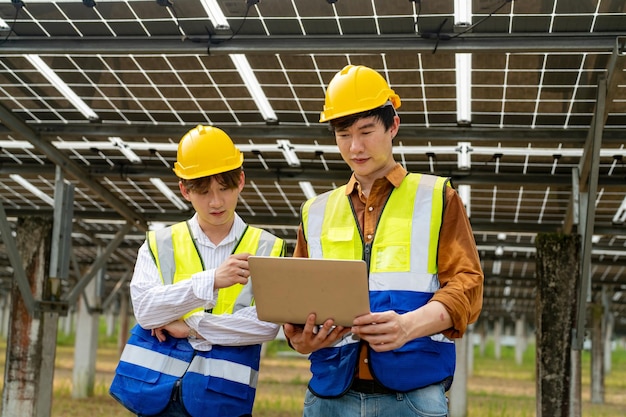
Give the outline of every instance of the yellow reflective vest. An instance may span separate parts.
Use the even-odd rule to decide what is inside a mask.
[[[147,239],[151,253],[158,269],[164,284],[172,284],[189,278],[194,274],[204,270],[204,266],[187,222],[182,222],[160,230],[148,232]],[[233,253],[250,253],[263,256],[282,256],[284,249],[284,241],[261,229],[250,226],[247,226]],[[252,305],[253,301],[251,290],[251,281],[246,286],[238,284],[219,290],[217,303],[212,310],[211,314],[231,314],[238,309]],[[203,309],[199,308],[186,314],[184,318]]]
[[[445,188],[450,185],[447,178],[418,174],[408,174],[399,187],[392,191],[383,209],[371,244],[364,244],[349,196],[345,195],[345,186],[318,196],[306,202],[302,209],[302,224],[310,258],[364,259],[369,267],[370,308],[372,312],[393,311],[402,314],[416,309],[426,304],[440,287],[437,272],[437,250],[445,200]],[[454,342],[438,334],[416,339],[391,352],[368,352],[370,369],[374,377],[387,388],[400,392],[405,392],[451,378],[455,367]],[[359,339],[349,334],[333,346],[314,352],[310,357],[313,376],[308,387],[320,397],[334,397],[342,395],[349,389],[357,363]]]
[[[236,417],[251,414],[255,396],[259,370],[261,345],[231,346],[213,345],[209,351],[195,351],[187,340],[168,337],[164,342],[158,341],[149,331],[136,324],[124,349],[109,391],[113,397],[134,413],[141,415],[154,415],[163,411],[169,403],[174,387],[181,384],[181,399],[188,413],[193,417],[204,417],[209,409],[213,416]],[[180,282],[205,269],[187,222],[182,222],[161,230],[148,232],[147,240],[164,285]],[[284,256],[284,241],[261,229],[248,226],[233,252],[238,253],[246,252],[266,256]],[[240,284],[219,290],[217,303],[213,309],[212,314],[231,314],[242,308],[253,305],[250,279],[246,286]]]

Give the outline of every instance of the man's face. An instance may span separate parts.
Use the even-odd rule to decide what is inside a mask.
[[[354,172],[359,180],[368,179],[373,180],[384,176],[395,163],[392,152],[392,142],[398,130],[399,124],[399,117],[394,117],[394,123],[387,131],[381,120],[373,116],[359,119],[351,126],[335,130],[336,143],[344,160]]]
[[[244,173],[241,171],[241,180],[237,188],[227,188],[214,178],[210,181],[209,185],[206,189],[190,191],[180,183],[180,189],[181,193],[185,199],[191,203],[198,215],[199,221],[202,227],[212,227],[227,226],[231,225],[234,219],[234,215],[238,200],[238,197],[244,185]]]

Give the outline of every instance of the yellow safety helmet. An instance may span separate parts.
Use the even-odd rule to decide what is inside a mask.
[[[194,179],[213,175],[232,170],[243,165],[243,154],[234,144],[229,136],[219,128],[208,126],[198,125],[183,136],[178,145],[177,160],[173,170],[178,177],[184,179]]]
[[[368,67],[362,66],[347,65],[333,77],[328,86],[326,92],[324,109],[320,115],[320,123],[345,116],[381,107],[389,100],[395,109],[399,108],[401,104],[400,98],[389,86],[385,79],[376,71]]]

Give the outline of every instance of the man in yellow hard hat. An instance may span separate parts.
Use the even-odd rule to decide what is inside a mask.
[[[314,326],[316,316],[312,313],[304,326],[284,324],[284,332],[294,349],[310,357],[312,375],[304,401],[304,417],[448,416],[445,391],[450,387],[455,368],[455,348],[453,339],[463,336],[468,324],[476,320],[482,307],[483,275],[472,231],[461,200],[448,178],[409,173],[394,160],[392,143],[399,130],[400,119],[396,111],[402,101],[379,73],[369,67],[348,65],[336,74],[327,87],[325,103],[319,122],[329,122],[342,158],[354,172],[347,184],[307,201],[302,208],[300,228],[294,256],[318,258],[363,259],[368,264],[371,313],[356,318],[351,327],[335,326],[330,318],[321,327]]]
[[[235,211],[240,193],[244,187],[243,156],[226,133],[215,127],[200,125],[188,132],[180,141],[174,171],[178,177],[181,195],[194,207],[195,214],[188,220],[160,230],[148,232],[146,242],[140,247],[130,287],[132,302],[137,323],[125,348],[109,392],[129,409],[140,416],[195,417],[238,417],[251,415],[259,368],[261,344],[274,339],[279,329],[277,325],[258,320],[254,306],[247,259],[251,255],[284,256],[284,241],[266,231],[247,225]]]

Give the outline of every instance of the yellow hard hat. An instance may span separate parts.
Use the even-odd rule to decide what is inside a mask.
[[[349,115],[371,110],[384,105],[389,100],[395,109],[399,108],[401,104],[400,98],[389,86],[385,79],[376,71],[368,67],[362,66],[347,65],[333,77],[328,86],[326,92],[324,109],[321,113],[319,122],[323,122]]]
[[[178,177],[184,179],[194,179],[213,175],[232,170],[243,165],[243,154],[234,144],[229,136],[219,128],[208,126],[198,125],[183,136],[178,145],[177,160],[173,170]]]

